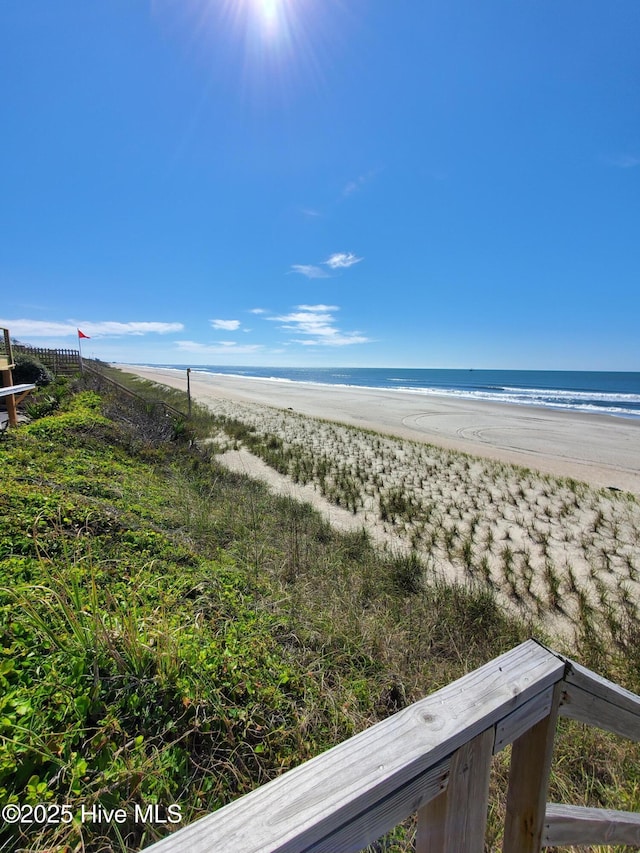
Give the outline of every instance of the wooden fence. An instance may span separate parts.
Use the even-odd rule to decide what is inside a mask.
[[[545,803],[558,715],[593,725],[636,741],[640,740],[640,698],[531,639],[473,672],[215,812],[145,849],[154,853],[230,851],[234,853],[344,853],[361,850],[417,811],[416,852],[423,853],[483,853],[488,806],[490,770],[492,755],[512,743],[503,853],[536,853],[544,846],[603,844],[640,844],[640,814]]]
[[[13,354],[23,354],[32,356],[40,361],[56,375],[74,375],[81,371],[80,355],[79,350],[69,349],[52,349],[36,347],[18,344],[13,344]]]
[[[141,404],[159,409],[164,416],[170,417],[181,420],[186,419],[188,415],[167,403],[161,400],[151,400],[125,386],[103,373],[93,365],[89,364],[84,359],[84,369],[85,373],[91,374],[100,382],[104,383],[120,394],[134,398]]]

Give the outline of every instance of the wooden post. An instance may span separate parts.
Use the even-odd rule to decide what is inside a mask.
[[[503,853],[540,853],[545,816],[549,777],[559,705],[563,682],[555,685],[549,714],[515,741],[512,748],[503,849]]]
[[[5,397],[9,424],[11,426],[17,426],[17,412],[15,399],[15,395],[9,395]],[[11,367],[6,370],[2,370],[2,387],[8,387],[13,384]]]
[[[186,373],[187,371],[187,383],[188,405],[188,413],[189,419],[191,416],[191,403],[190,380],[190,376],[191,368],[187,368]]]
[[[13,360],[11,340],[9,329],[5,328],[2,328],[3,338],[2,350],[3,356],[2,355],[3,364],[2,369],[8,369],[12,364]]]
[[[457,750],[452,759],[448,786],[446,790],[418,811],[418,823],[415,853],[483,853],[488,807],[490,771],[495,732],[491,727]]]

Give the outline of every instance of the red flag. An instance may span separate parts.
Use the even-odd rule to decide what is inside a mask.
[[[78,338],[81,339],[83,338],[88,339],[91,337],[85,334],[80,330],[78,328]]]

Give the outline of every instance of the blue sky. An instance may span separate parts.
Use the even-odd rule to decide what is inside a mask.
[[[640,5],[637,0],[553,2],[546,0],[119,0],[1,0],[0,5],[0,77],[2,188],[0,199],[0,321],[16,338],[43,346],[75,346],[77,327],[90,336],[82,351],[107,360],[194,365],[317,365],[640,370],[640,50]]]

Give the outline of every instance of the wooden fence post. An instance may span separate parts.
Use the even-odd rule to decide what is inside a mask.
[[[540,853],[545,816],[549,777],[559,705],[563,682],[555,684],[550,713],[513,743],[511,761],[503,846],[503,853]]]
[[[5,401],[7,410],[8,420],[10,426],[17,426],[17,412],[15,399],[15,395],[9,395],[5,397]],[[13,385],[12,374],[11,368],[2,371],[2,387],[8,387]]]
[[[495,733],[491,727],[468,742],[453,755],[447,789],[419,810],[415,853],[483,853],[487,818],[489,791],[489,780]]]

